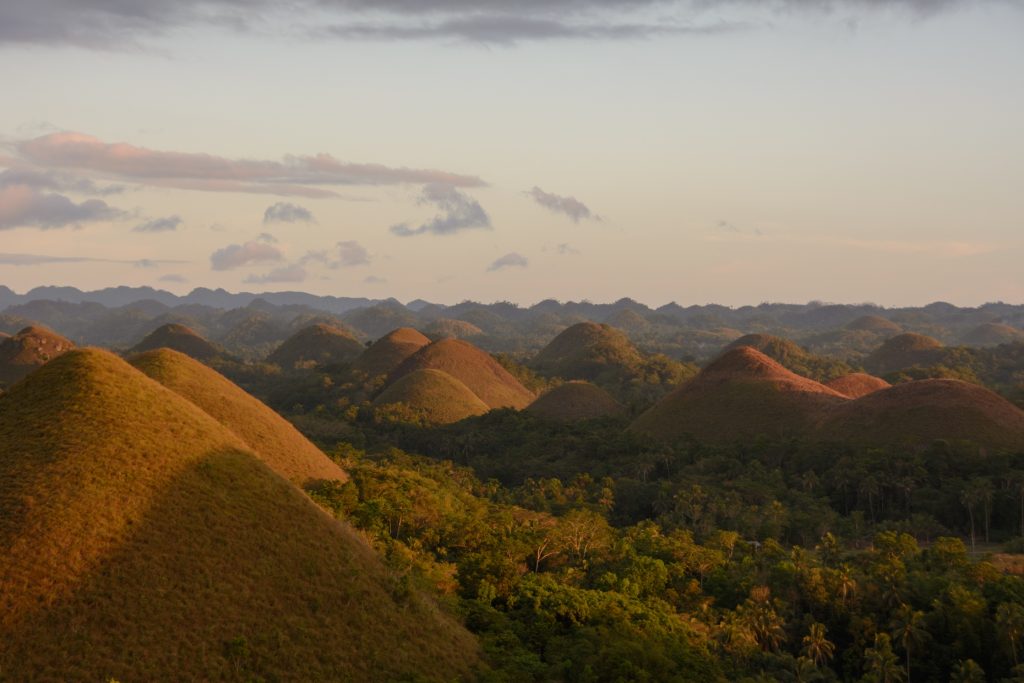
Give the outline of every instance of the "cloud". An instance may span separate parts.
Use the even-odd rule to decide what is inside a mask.
[[[721,220],[713,226],[713,230],[721,233],[737,235],[751,235],[759,237],[764,236],[764,233],[758,228],[749,229],[738,226],[728,221]]]
[[[13,185],[0,188],[0,230],[22,227],[34,227],[44,229],[53,229],[71,226],[77,226],[82,223],[115,220],[125,217],[125,212],[110,206],[104,201],[97,199],[91,199],[78,203],[61,194],[41,192],[27,185]]]
[[[108,143],[91,136],[71,131],[45,135],[18,143],[16,147],[23,159],[38,166],[94,172],[151,185],[217,192],[253,192],[271,194],[292,194],[323,197],[337,194],[320,186],[366,186],[443,183],[455,187],[478,187],[486,184],[478,177],[427,169],[394,168],[376,164],[359,164],[342,162],[323,152],[314,156],[288,156],[283,161],[230,159],[209,154],[153,150],[125,143]]]
[[[318,263],[332,269],[369,265],[372,261],[372,257],[366,248],[356,241],[341,241],[336,244],[333,250],[329,251],[325,249],[309,251],[299,262],[302,266],[312,263]]]
[[[363,282],[367,284],[376,285],[385,284],[388,282],[387,279],[376,276],[371,275],[364,278]]]
[[[495,260],[486,270],[489,272],[497,271],[505,268],[514,267],[524,268],[528,266],[528,259],[524,256],[515,252],[511,252]]]
[[[535,186],[525,193],[532,197],[537,204],[548,209],[553,212],[563,214],[569,217],[573,222],[578,223],[582,220],[590,220],[601,221],[600,216],[594,215],[587,206],[572,196],[561,196],[543,191],[540,187]]]
[[[560,255],[577,255],[581,253],[580,250],[573,247],[567,243],[562,243],[556,246],[556,252]]]
[[[155,233],[160,232],[175,231],[181,225],[183,221],[179,215],[172,215],[147,221],[132,228],[132,232]]]
[[[416,228],[411,228],[405,223],[392,226],[390,230],[393,234],[404,237],[427,233],[440,235],[451,234],[470,229],[491,229],[490,217],[476,200],[452,186],[434,183],[424,187],[418,203],[435,205],[441,212],[432,219]]]
[[[75,256],[63,256],[17,253],[0,253],[0,265],[23,266],[36,266],[49,264],[70,263],[108,263],[132,265],[138,267],[155,267],[167,264],[178,264],[187,263],[187,261],[175,260],[159,260],[145,259],[129,260]]]
[[[91,195],[99,195],[103,196],[122,193],[125,188],[120,185],[99,185],[90,179],[78,177],[71,174],[54,171],[42,171],[21,167],[13,167],[0,172],[0,188],[15,186],[23,186],[38,190],[48,190],[56,192],[68,192]]]
[[[276,247],[263,241],[254,240],[239,244],[229,245],[212,253],[210,257],[212,269],[220,271],[229,270],[253,263],[264,263],[284,260],[284,254]]]
[[[162,282],[177,283],[186,283],[187,279],[183,276],[179,274],[165,274],[158,279]]]
[[[263,223],[280,222],[285,222],[289,223],[300,222],[315,222],[313,215],[309,210],[299,205],[283,202],[278,202],[266,209],[263,218]]]
[[[276,244],[280,242],[276,237],[269,233],[263,232],[265,233],[260,233],[257,237],[257,241],[263,242],[271,244]]]
[[[307,272],[301,265],[293,264],[276,269],[262,275],[251,275],[246,278],[244,282],[261,284],[270,283],[294,283],[306,281],[308,275]]]

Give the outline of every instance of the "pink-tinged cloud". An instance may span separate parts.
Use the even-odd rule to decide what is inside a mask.
[[[253,263],[269,263],[283,260],[284,255],[277,247],[264,241],[251,240],[242,244],[235,244],[229,245],[212,253],[210,258],[213,271],[229,270]]]
[[[89,135],[72,132],[59,132],[21,142],[16,149],[26,161],[46,167],[84,170],[150,184],[171,185],[211,191],[264,191],[270,194],[302,194],[323,196],[327,191],[312,186],[358,185],[362,186],[443,183],[450,186],[473,187],[486,185],[479,177],[456,174],[438,170],[391,167],[375,164],[357,164],[342,162],[327,154],[312,156],[289,156],[281,161],[226,158],[208,154],[153,150],[125,143],[108,143]]]
[[[124,212],[110,206],[102,200],[92,199],[77,203],[62,194],[41,192],[34,188],[24,185],[12,185],[0,188],[0,230],[22,227],[34,227],[44,229],[53,229],[78,225],[82,223],[113,220],[125,217]]]

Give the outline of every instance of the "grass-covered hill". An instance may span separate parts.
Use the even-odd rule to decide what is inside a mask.
[[[393,371],[407,358],[426,345],[430,344],[430,339],[415,329],[406,327],[393,330],[373,343],[370,347],[366,348],[353,363],[353,368],[366,374],[371,377],[386,375]]]
[[[852,368],[844,362],[831,358],[818,356],[810,353],[793,341],[767,334],[758,333],[745,335],[725,346],[726,351],[743,347],[754,348],[793,372],[800,375],[824,382],[851,372]]]
[[[852,321],[844,326],[845,330],[870,332],[878,334],[884,334],[889,336],[903,332],[902,327],[897,323],[878,315],[864,315]]]
[[[453,680],[469,672],[478,658],[473,637],[414,593],[401,592],[367,545],[259,459],[236,434],[196,406],[109,353],[88,349],[70,352],[44,366],[0,398],[0,605],[0,672],[10,681],[333,680]]]
[[[156,329],[130,349],[129,353],[139,353],[161,348],[169,348],[203,362],[208,362],[225,356],[223,349],[205,339],[189,327],[176,323],[168,323]]]
[[[480,337],[485,334],[481,328],[467,321],[447,318],[441,318],[433,321],[424,328],[427,335],[435,339],[450,338],[469,338]]]
[[[742,346],[726,352],[689,381],[665,397],[635,420],[631,426],[631,430],[663,439],[679,439],[688,435],[712,443],[719,443],[754,439],[759,436],[780,437],[804,435],[831,408],[848,400],[844,395],[813,380],[795,374],[761,352],[749,346]]]
[[[403,362],[389,377],[388,385],[419,369],[440,370],[459,380],[490,408],[510,408],[523,409],[536,397],[489,354],[464,340],[452,339],[442,339],[422,348]]]
[[[944,348],[941,342],[931,337],[915,333],[904,333],[887,339],[884,343],[865,358],[863,362],[865,368],[876,374],[885,374],[916,366],[928,366],[939,362],[944,354]]]
[[[928,379],[908,382],[870,393],[858,399],[838,406],[828,413],[818,430],[820,439],[844,444],[889,445],[909,444],[917,446],[926,445],[936,440],[967,441],[995,449],[1024,449],[1024,411],[988,389],[968,382],[945,379]]]
[[[448,424],[488,412],[490,408],[462,382],[446,372],[435,369],[426,368],[415,370],[402,376],[390,384],[373,402],[376,407],[402,406],[412,414],[399,417],[422,421],[432,424]]]
[[[543,394],[525,409],[539,417],[561,421],[571,421],[622,416],[626,411],[625,407],[611,396],[608,392],[593,384],[583,381],[571,381],[558,386]]]
[[[593,381],[614,381],[625,375],[630,374],[644,362],[642,355],[623,332],[609,325],[591,322],[581,322],[567,328],[552,340],[532,359],[530,366],[544,376]]]
[[[277,473],[300,486],[324,480],[346,480],[347,476],[342,469],[296,430],[288,421],[214,370],[179,352],[168,349],[157,349],[131,358],[131,364],[151,378],[199,407],[233,432]]]
[[[0,388],[11,385],[45,363],[74,348],[74,344],[67,339],[49,330],[39,326],[29,326],[10,336],[0,337]]]
[[[301,329],[286,340],[268,356],[267,361],[287,370],[351,362],[364,351],[364,346],[351,334],[345,330],[334,326],[318,323]]]
[[[1024,341],[1024,330],[1000,323],[985,323],[980,325],[961,337],[960,342],[966,346],[979,347],[987,347]]]
[[[864,373],[857,373],[847,374],[825,383],[826,386],[850,398],[859,398],[875,391],[888,388],[891,384],[880,378]]]

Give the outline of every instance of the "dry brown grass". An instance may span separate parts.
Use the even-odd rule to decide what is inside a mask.
[[[183,354],[169,349],[159,349],[144,353],[131,359],[131,364],[153,379],[199,407],[233,432],[277,473],[296,484],[303,485],[322,480],[347,480],[347,474],[334,462],[296,430],[294,426],[264,404],[214,370]]]
[[[845,396],[815,381],[796,375],[754,348],[745,346],[728,351],[707,367],[696,377],[672,392],[633,422],[631,429],[666,439],[674,439],[689,435],[710,442],[720,442],[754,438],[758,436],[783,437],[804,435],[831,407],[849,401]]]
[[[394,585],[369,548],[251,453],[241,439],[202,410],[109,353],[90,349],[70,352],[39,370],[0,399],[0,636],[0,672],[11,681],[118,680],[126,681],[251,680],[399,680],[419,675],[446,681],[468,674],[478,657],[473,636],[415,595],[396,603]]]
[[[409,328],[399,328],[389,333],[375,342],[360,355],[353,364],[354,369],[364,372],[371,377],[386,375],[393,371],[405,360],[421,348],[430,344],[430,339],[415,329]]]
[[[279,347],[268,356],[267,361],[288,370],[309,365],[327,365],[352,361],[364,352],[364,346],[347,331],[337,327],[320,323],[303,328],[283,342]]]
[[[454,319],[439,319],[430,323],[426,330],[427,334],[434,339],[449,338],[470,338],[483,335],[484,331],[476,325],[467,321]]]
[[[29,326],[10,336],[0,337],[0,387],[10,385],[21,379],[40,366],[75,347],[71,341],[41,326]]]
[[[625,415],[626,410],[624,406],[613,398],[608,392],[588,382],[572,381],[561,385],[545,393],[528,406],[526,410],[543,418],[560,421],[573,421]]]
[[[467,342],[455,339],[443,339],[422,348],[403,362],[389,377],[389,384],[416,370],[425,369],[441,370],[462,382],[481,400],[490,408],[512,407],[518,409],[524,408],[534,400],[534,395],[487,353]]]
[[[128,353],[140,353],[161,348],[169,348],[201,361],[208,361],[223,355],[223,350],[205,339],[189,327],[175,323],[170,323],[162,326],[153,331],[131,349]]]
[[[876,391],[888,388],[892,385],[880,378],[864,373],[851,373],[825,383],[826,386],[850,398],[856,399]]]
[[[390,385],[374,400],[374,404],[380,406],[395,404],[403,404],[420,415],[428,422],[439,424],[448,424],[488,412],[490,408],[463,383],[445,372],[433,369],[421,369],[402,376]]]

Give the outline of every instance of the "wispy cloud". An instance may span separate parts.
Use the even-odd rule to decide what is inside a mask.
[[[0,265],[23,266],[36,266],[49,264],[72,263],[106,263],[132,265],[138,267],[154,267],[169,264],[182,264],[188,262],[183,260],[147,259],[138,259],[132,260],[76,256],[63,256],[22,253],[0,253]]]
[[[373,259],[369,251],[357,241],[351,240],[338,242],[332,250],[325,249],[309,251],[300,261],[301,265],[317,263],[332,269],[352,267],[371,264]]]
[[[387,279],[372,275],[365,277],[363,282],[367,284],[376,285],[387,284]]]
[[[263,220],[264,223],[282,222],[292,223],[297,222],[304,222],[308,223],[315,222],[313,215],[309,210],[301,206],[295,204],[283,202],[279,202],[265,209]]]
[[[232,159],[211,154],[154,150],[126,143],[109,143],[82,133],[62,132],[45,135],[21,142],[15,147],[25,161],[42,167],[86,171],[151,185],[206,191],[255,192],[270,194],[305,194],[311,196],[336,196],[335,192],[324,187],[345,186],[365,186],[442,183],[455,187],[478,187],[486,184],[479,177],[429,169],[415,169],[343,162],[326,153],[309,156],[290,156],[281,161]]]
[[[579,249],[574,248],[574,247],[567,243],[562,243],[556,246],[556,252],[560,255],[577,255],[581,253]]]
[[[528,266],[528,259],[524,256],[515,252],[511,252],[495,260],[487,269],[488,273],[511,267],[524,268]]]
[[[492,229],[490,217],[477,201],[465,193],[450,185],[434,183],[424,187],[418,203],[434,205],[441,211],[432,219],[414,228],[405,223],[392,226],[390,231],[397,236],[405,237],[422,234],[446,235],[473,229]]]
[[[123,193],[126,188],[122,185],[100,185],[90,179],[76,176],[72,174],[56,171],[43,171],[35,169],[15,166],[0,172],[0,188],[15,186],[28,187],[37,190],[42,190],[104,196]]]
[[[244,282],[251,283],[258,283],[262,284],[271,283],[294,283],[303,282],[307,279],[308,273],[301,265],[289,265],[271,271],[265,274],[259,275],[251,275],[246,278]]]
[[[210,258],[212,269],[220,271],[233,269],[250,264],[280,261],[284,259],[283,253],[276,247],[264,241],[252,240],[241,244],[233,244],[217,250],[211,254]]]
[[[601,217],[593,213],[588,206],[571,196],[562,196],[546,192],[535,185],[531,190],[525,192],[539,205],[553,212],[563,214],[570,218],[573,222],[578,223],[582,220],[591,220],[600,221]]]
[[[183,276],[179,274],[166,274],[157,279],[162,282],[177,283],[186,283],[187,279]]]
[[[132,228],[132,232],[153,233],[175,231],[183,222],[182,218],[177,215],[174,215],[165,217],[153,219],[140,224]]]

